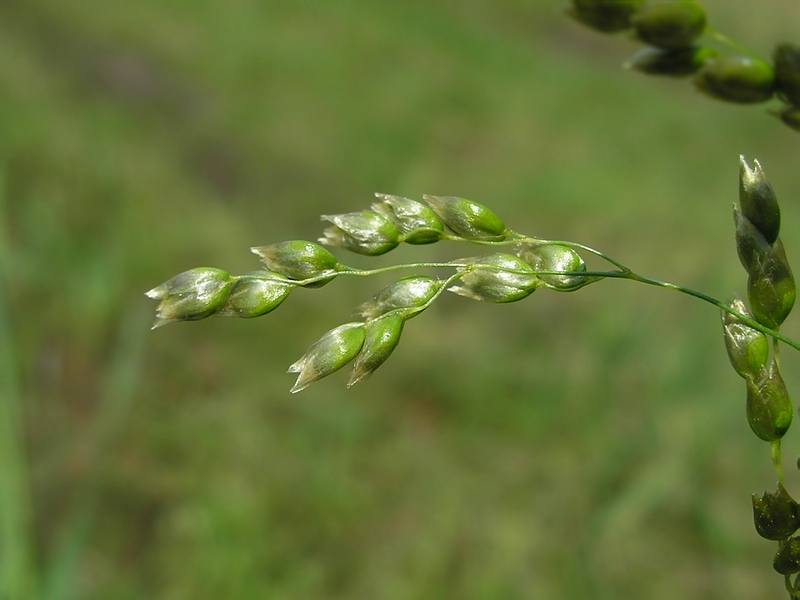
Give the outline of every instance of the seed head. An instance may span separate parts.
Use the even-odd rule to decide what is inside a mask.
[[[601,32],[608,33],[618,32],[630,28],[632,16],[644,0],[573,0],[573,6],[567,10],[567,14],[588,27]]]
[[[752,430],[760,439],[770,442],[777,440],[783,437],[791,424],[793,416],[792,404],[785,384],[775,363],[760,372],[758,376],[746,378],[747,395],[746,410],[748,422]]]
[[[339,262],[327,249],[316,243],[303,240],[293,240],[251,248],[251,252],[259,256],[264,264],[272,271],[279,273],[290,279],[300,281],[321,276],[329,273],[333,274],[344,268]],[[320,287],[333,279],[334,275],[330,277],[313,283],[308,287]]]
[[[324,245],[341,247],[356,253],[373,256],[383,254],[397,247],[400,242],[400,233],[395,225],[388,219],[374,212],[365,211],[333,215],[323,215],[322,220],[331,222],[333,226],[325,229],[323,238],[318,239]]]
[[[779,111],[773,112],[772,113],[788,126],[795,130],[800,131],[800,107],[791,105],[785,107]]]
[[[531,266],[520,258],[509,254],[499,253],[486,256],[460,260],[455,262],[468,264],[469,266],[458,268],[466,273],[460,280],[460,285],[449,287],[448,291],[479,301],[499,303],[506,303],[520,300],[530,295],[538,285],[540,280],[533,272]]]
[[[693,80],[696,87],[702,92],[717,99],[730,102],[746,104],[764,102],[771,98],[775,89],[775,73],[772,65],[760,59],[749,57],[740,56],[728,58],[719,58],[707,61],[705,65],[696,75]]]
[[[764,237],[767,243],[773,244],[779,235],[780,225],[780,209],[776,195],[771,185],[767,179],[758,160],[753,161],[754,167],[750,167],[747,163],[745,157],[740,155],[739,195],[740,207],[743,216],[749,220]]]
[[[174,321],[200,320],[209,317],[223,307],[228,298],[233,284],[229,274],[221,269],[206,267],[200,267],[183,272],[164,283],[146,292],[146,297],[160,301],[156,310],[156,319],[152,327],[153,330]]]
[[[571,273],[582,272],[586,270],[585,262],[575,250],[567,246],[556,244],[520,244],[515,253],[532,267],[533,271],[549,271]],[[596,280],[592,278],[576,275],[537,274],[544,286],[559,291],[574,291]]]
[[[636,36],[645,43],[658,47],[668,49],[680,49],[690,47],[698,37],[703,34],[706,24],[706,17],[703,8],[692,0],[677,0],[673,1],[663,1],[646,4],[632,17],[631,22],[634,28]]]
[[[329,331],[313,344],[306,354],[288,368],[288,373],[299,373],[295,385],[290,389],[291,393],[296,393],[303,390],[313,383],[339,370],[355,358],[362,348],[365,338],[365,324],[360,322],[352,322],[340,326]]]
[[[785,540],[795,533],[800,525],[800,507],[779,482],[776,492],[765,492],[760,498],[753,494],[752,501],[755,527],[759,535],[765,539],[777,541]]]
[[[358,318],[369,319],[374,319],[386,313],[401,311],[407,319],[417,315],[421,309],[427,305],[441,289],[443,282],[424,276],[408,276],[388,286],[376,294],[372,298],[355,309],[354,316]]]
[[[278,307],[296,286],[291,284],[287,284],[281,275],[267,271],[254,271],[244,275],[235,282],[226,303],[216,314],[220,316],[228,316],[244,318],[252,318],[265,315]]]
[[[737,254],[742,265],[748,273],[758,269],[760,263],[770,250],[771,246],[750,220],[747,219],[741,212],[738,206],[734,206],[735,238],[736,242]]]
[[[356,357],[353,369],[346,387],[350,387],[356,383],[368,377],[389,358],[399,342],[405,319],[400,311],[393,311],[375,319],[367,321],[365,338],[362,349]]]
[[[749,274],[747,291],[752,313],[758,322],[773,329],[777,329],[784,321],[792,309],[796,299],[796,284],[780,237],[774,245],[769,247],[768,252],[758,258]]]
[[[411,244],[428,244],[441,240],[444,228],[442,222],[433,210],[424,204],[410,199],[397,196],[375,193],[383,201],[372,204],[371,209],[392,222],[400,232],[402,241]]]
[[[637,52],[631,59],[624,64],[625,68],[635,70],[645,74],[678,77],[688,76],[695,73],[709,61],[718,56],[717,52],[709,48],[698,46],[692,46],[687,48],[673,49],[667,49],[652,47],[646,47]]]
[[[781,544],[773,560],[773,568],[779,573],[787,576],[800,572],[800,537],[792,537]]]
[[[800,106],[800,46],[786,43],[782,43],[777,46],[773,54],[773,61],[775,65],[776,75],[776,82],[777,92],[783,100],[795,106]]]
[[[723,326],[724,338],[729,359],[735,371],[743,378],[755,378],[766,368],[769,355],[769,341],[766,335],[746,325],[726,311],[721,311]],[[742,300],[736,299],[729,304],[737,312],[746,316],[750,316]]]
[[[450,196],[437,196],[425,195],[423,198],[449,229],[463,239],[479,241],[502,241],[511,234],[501,219],[492,211],[482,204],[466,199]]]

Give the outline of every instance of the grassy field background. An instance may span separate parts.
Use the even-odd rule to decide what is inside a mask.
[[[565,296],[541,291],[517,305],[491,306],[447,296],[407,326],[397,352],[371,379],[347,391],[340,373],[293,397],[287,368],[323,332],[349,319],[351,309],[393,279],[336,282],[322,289],[296,292],[273,314],[257,320],[211,320],[148,331],[154,306],[142,293],[186,268],[211,264],[239,274],[258,266],[248,247],[289,239],[316,239],[322,228],[318,215],[364,209],[377,191],[418,198],[424,193],[465,196],[489,205],[516,231],[591,244],[644,273],[730,299],[747,281],[734,252],[731,205],[737,198],[738,154],[759,158],[781,199],[789,261],[800,265],[799,136],[758,107],[737,107],[707,100],[684,82],[647,79],[619,67],[638,47],[624,36],[602,37],[565,18],[561,1],[446,2],[141,0],[137,2],[8,0],[0,8],[0,273],[4,278],[0,299],[0,545],[0,597],[5,600],[436,599],[739,599],[784,597],[782,578],[771,570],[772,544],[756,536],[749,496],[775,486],[768,447],[751,434],[744,416],[744,386],[727,363],[716,309],[668,292],[611,280]],[[798,3],[783,0],[743,3],[704,2],[715,27],[766,56],[777,41],[797,41]],[[339,255],[352,265],[458,258],[465,248],[440,245],[402,249],[372,261]],[[800,495],[794,460],[800,449],[792,430],[786,448],[789,489]],[[798,357],[787,349],[782,358],[789,389],[799,390]],[[796,318],[785,333],[800,336]]]

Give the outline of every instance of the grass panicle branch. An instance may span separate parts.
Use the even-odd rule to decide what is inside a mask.
[[[607,254],[577,242],[536,238],[509,229],[495,212],[478,202],[451,196],[424,196],[422,202],[381,193],[369,210],[323,217],[333,224],[317,242],[295,240],[251,248],[267,268],[236,276],[217,268],[205,267],[188,270],[147,292],[148,297],[159,301],[153,329],[171,322],[199,320],[212,316],[252,318],[274,311],[297,288],[316,289],[342,276],[366,277],[398,271],[454,270],[444,281],[415,273],[385,288],[353,313],[359,320],[328,333],[289,371],[300,374],[292,392],[299,391],[354,360],[360,375],[351,377],[349,386],[365,378],[389,357],[390,351],[363,350],[367,332],[376,338],[381,327],[394,350],[403,327],[397,325],[424,310],[445,291],[483,302],[504,303],[520,301],[539,289],[570,293],[602,279],[621,279],[675,291],[711,304],[727,314],[726,331],[742,330],[771,338],[800,351],[800,344],[780,333],[779,326],[794,303],[794,283],[778,233],[780,215],[775,196],[757,160],[753,169],[740,159],[740,206],[735,208],[739,258],[753,273],[748,291],[752,314],[741,301],[726,302],[690,288],[641,275]],[[325,246],[367,255],[386,254],[402,243],[429,244],[439,241],[456,241],[497,250],[493,253],[445,262],[416,262],[360,270],[342,263]],[[614,268],[589,270],[581,253],[603,260]],[[387,315],[401,318],[393,322]]]

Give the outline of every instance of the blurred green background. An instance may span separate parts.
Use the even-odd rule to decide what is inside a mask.
[[[727,362],[716,309],[685,297],[623,281],[606,281],[567,296],[542,291],[516,305],[491,306],[447,295],[407,327],[397,352],[370,380],[346,391],[342,372],[293,397],[285,370],[323,332],[349,319],[351,309],[393,279],[340,280],[322,289],[296,292],[274,313],[258,320],[214,319],[148,331],[155,306],[142,293],[186,268],[213,264],[237,274],[258,267],[248,247],[289,239],[316,239],[322,230],[318,215],[364,209],[377,191],[419,198],[423,193],[460,195],[488,204],[516,231],[591,244],[645,274],[729,298],[746,286],[734,249],[731,206],[737,198],[738,154],[759,158],[782,201],[785,239],[791,262],[800,265],[799,136],[758,107],[731,106],[705,99],[684,82],[644,78],[619,67],[638,47],[624,36],[603,37],[567,19],[557,1],[416,1],[141,0],[124,4],[99,0],[5,0],[0,8],[0,264],[5,280],[0,299],[0,527],[0,597],[7,600],[248,599],[722,599],[784,597],[782,578],[770,568],[774,545],[755,535],[749,496],[775,486],[768,447],[752,435],[744,417],[744,387]],[[797,2],[764,0],[758,4],[705,0],[711,24],[766,56],[777,41],[797,41]],[[476,251],[443,245],[403,248],[375,260],[339,255],[354,266],[451,259]],[[786,451],[789,491],[800,491],[793,461],[800,450],[791,431]],[[798,357],[787,349],[782,359],[789,389],[799,390]],[[800,327],[791,318],[785,333],[800,337]]]

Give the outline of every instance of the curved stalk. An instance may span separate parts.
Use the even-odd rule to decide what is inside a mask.
[[[603,259],[619,269],[614,271],[547,271],[539,270],[526,273],[536,275],[561,275],[571,277],[578,277],[602,279],[624,279],[656,287],[672,290],[704,301],[730,314],[746,325],[769,336],[776,342],[782,342],[800,352],[800,343],[791,339],[747,316],[733,309],[729,304],[704,293],[684,286],[663,281],[640,275],[618,261],[599,251],[579,243],[561,240],[545,240],[523,236],[519,236],[513,239],[499,242],[482,242],[480,245],[503,246],[521,243],[532,243],[546,245],[560,245],[582,250]],[[432,268],[469,269],[471,264],[454,262],[423,262],[398,264],[366,270],[347,267],[340,271],[326,273],[300,281],[279,277],[275,274],[263,275],[248,274],[235,277],[239,279],[271,279],[298,286],[306,286],[324,280],[343,275],[365,277],[402,270]],[[452,277],[447,279],[442,291],[448,287],[457,277]],[[489,270],[495,268],[488,265],[480,265],[480,269]],[[510,273],[527,274],[510,270],[504,270]],[[779,355],[775,344],[775,356]],[[431,301],[439,297],[439,292]],[[460,277],[464,272],[455,274]]]

